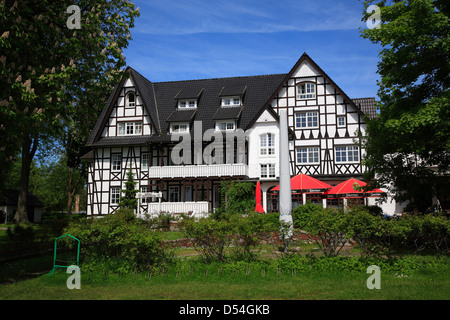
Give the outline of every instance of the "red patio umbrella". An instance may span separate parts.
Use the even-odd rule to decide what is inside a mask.
[[[255,195],[256,201],[255,212],[262,213],[264,212],[263,205],[262,207],[261,200],[261,191],[260,182],[258,181],[256,186],[256,190]]]
[[[323,182],[304,174],[300,174],[290,179],[292,180],[291,181],[291,190],[309,190],[326,189],[330,189],[333,187]],[[276,191],[280,189],[279,185],[274,188],[271,190]]]
[[[375,189],[370,191],[364,192],[361,190],[355,190],[354,187],[356,185],[363,187],[367,185],[365,182],[352,178],[337,185],[323,194],[330,198],[334,196],[338,198],[353,198],[368,197],[372,196],[377,197],[381,195],[378,195],[385,192],[379,189]]]

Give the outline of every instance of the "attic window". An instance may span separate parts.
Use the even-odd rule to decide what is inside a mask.
[[[223,98],[222,99],[222,107],[237,107],[241,106],[241,98],[239,97],[225,97]]]
[[[193,109],[197,108],[197,101],[195,100],[180,100],[178,103],[178,108],[181,109]]]
[[[298,85],[297,86],[297,99],[314,99],[316,96],[315,84],[310,82],[305,82]]]
[[[171,127],[171,133],[189,133],[189,124],[187,123],[180,123],[178,124],[172,124]]]
[[[126,105],[124,105],[128,108],[134,108],[135,106],[135,96],[134,92],[129,92],[126,96]]]

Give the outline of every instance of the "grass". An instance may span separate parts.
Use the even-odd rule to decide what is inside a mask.
[[[174,271],[163,274],[155,274],[143,273],[135,275],[103,274],[82,274],[81,290],[69,290],[66,286],[68,275],[62,270],[57,271],[53,277],[45,275],[36,278],[2,286],[0,292],[0,300],[6,299],[93,300],[139,300],[144,299],[159,300],[292,300],[391,300],[430,300],[449,300],[450,276],[446,274],[419,272],[407,277],[389,273],[382,274],[380,290],[369,290],[366,285],[368,274],[344,271],[314,272],[299,272],[295,274],[287,272],[280,274],[255,271],[248,274],[222,274],[212,271],[206,274],[205,269],[192,273],[178,273]]]
[[[431,268],[433,257],[417,257],[428,262],[421,269],[403,273],[391,271],[387,272],[382,269],[380,290],[369,290],[365,284],[370,275],[363,271],[334,269],[331,263],[329,268],[293,270],[287,267],[280,272],[264,263],[279,256],[275,255],[273,246],[265,245],[260,247],[259,263],[252,264],[248,270],[244,267],[234,268],[233,265],[215,262],[204,264],[196,257],[197,253],[193,248],[174,248],[175,255],[184,262],[159,273],[113,274],[84,271],[81,265],[81,290],[69,290],[65,284],[69,275],[65,273],[66,269],[58,269],[53,277],[46,275],[52,268],[52,254],[0,263],[0,300],[20,300],[25,299],[44,300],[450,300],[450,273]],[[303,256],[309,254],[321,254],[315,244],[303,244],[300,249]],[[185,238],[181,232],[161,232],[163,239],[170,240]],[[345,255],[350,257],[358,253],[354,248]],[[0,243],[5,236],[4,232],[0,237]]]

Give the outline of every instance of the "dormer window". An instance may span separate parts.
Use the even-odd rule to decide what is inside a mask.
[[[195,100],[180,100],[178,103],[178,108],[181,109],[193,109],[197,108],[197,101]]]
[[[136,104],[135,99],[136,101],[136,97],[134,93],[135,92],[129,92],[126,96],[126,100],[125,106],[128,108],[134,108]]]
[[[313,83],[309,82],[305,82],[298,85],[297,86],[297,99],[314,99],[316,96],[316,85]]]
[[[171,127],[171,133],[189,133],[189,124],[187,123],[180,123],[178,124],[172,124]]]
[[[231,121],[224,121],[216,122],[216,131],[234,131],[235,129],[235,121],[229,120]]]
[[[222,99],[222,107],[236,107],[241,106],[241,98],[239,97],[225,97],[223,98]]]

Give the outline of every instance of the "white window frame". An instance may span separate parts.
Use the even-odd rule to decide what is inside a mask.
[[[179,186],[169,186],[168,194],[169,202],[180,202],[180,199]],[[176,195],[176,201],[172,201],[172,195]],[[177,191],[174,191],[175,190]]]
[[[221,103],[222,107],[240,107],[242,104],[241,97],[239,96],[231,96],[229,97],[224,97],[221,99]]]
[[[142,153],[141,158],[141,170],[148,170],[149,168],[149,153]]]
[[[316,97],[316,84],[311,82],[303,82],[298,84],[296,89],[297,91],[297,100],[304,100],[315,99]]]
[[[262,163],[264,164],[260,164],[260,176],[262,179],[265,178],[269,179],[271,178],[275,178],[276,176],[276,168],[275,163]]]
[[[119,187],[111,187],[111,193],[110,191],[111,196],[110,203],[112,205],[118,205],[120,201],[121,192],[121,188]]]
[[[336,146],[335,149],[335,162],[340,164],[343,163],[360,163],[359,148],[358,146]]]
[[[187,99],[189,100],[180,100],[178,103],[178,109],[183,109],[181,110],[188,109],[196,109],[197,107],[197,100],[191,99]]]
[[[275,156],[275,135],[276,134],[268,132],[270,133],[265,133],[260,135],[260,155],[263,156]]]
[[[141,193],[147,193],[148,191],[148,186],[144,186],[140,188]],[[147,203],[147,199],[149,199],[144,197],[142,199],[141,197],[140,203],[142,204]]]
[[[174,123],[176,124],[171,124],[170,131],[172,133],[189,133],[189,123]]]
[[[310,112],[306,112],[296,113],[295,116],[295,128],[318,128],[319,126],[319,113],[316,111],[312,111]],[[300,119],[300,122],[297,121]],[[303,127],[303,123],[305,124]]]
[[[125,107],[128,108],[134,108],[136,105],[136,96],[135,92],[131,91],[129,92],[127,92],[125,98]],[[129,96],[131,93],[134,97],[134,101],[132,102],[129,101]]]
[[[234,121],[219,121],[217,122],[216,123],[216,131],[235,131],[236,127],[236,122]]]
[[[320,148],[318,147],[300,147],[296,149],[296,156],[297,164],[319,164],[320,162]],[[306,158],[306,161],[302,161]]]
[[[337,127],[346,127],[346,117],[345,115],[343,116],[337,116]],[[340,119],[341,121],[343,118],[343,124],[340,123]]]
[[[111,171],[115,172],[120,171],[121,171],[122,165],[122,155],[120,154],[111,154]]]
[[[143,131],[143,126],[142,121],[135,121],[133,122],[118,122],[117,126],[118,130],[118,133],[117,131],[118,136],[127,136],[138,135],[142,135]]]

